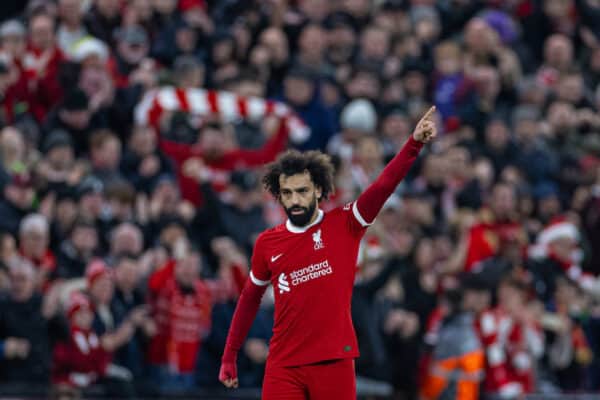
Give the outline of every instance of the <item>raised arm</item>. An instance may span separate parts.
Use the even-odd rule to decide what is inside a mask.
[[[377,178],[357,199],[356,206],[360,215],[366,223],[371,223],[375,218],[383,206],[385,202],[408,172],[410,168],[416,159],[422,147],[436,136],[437,132],[433,119],[433,115],[436,106],[432,106],[425,114],[417,124],[413,133],[401,150],[387,165]]]

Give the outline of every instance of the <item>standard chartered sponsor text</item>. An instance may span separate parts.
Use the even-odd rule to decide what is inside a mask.
[[[329,264],[328,260],[324,260],[324,261],[317,263],[312,264],[308,266],[294,271],[289,274],[290,278],[292,279],[291,284],[294,286],[304,283],[310,280],[319,278],[332,273],[332,268]]]

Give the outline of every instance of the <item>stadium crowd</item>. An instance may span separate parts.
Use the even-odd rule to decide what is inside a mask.
[[[253,241],[259,232],[286,220],[278,204],[261,189],[261,167],[287,148],[324,150],[335,163],[337,193],[321,206],[327,210],[350,202],[369,184],[410,135],[419,116],[435,103],[440,137],[427,149],[364,237],[351,309],[361,349],[357,374],[392,384],[397,399],[436,399],[445,391],[466,399],[481,393],[516,399],[527,393],[573,393],[600,390],[600,95],[600,2],[593,0],[32,0],[0,4],[0,351],[0,386],[43,383],[60,399],[98,387],[114,398],[221,386],[216,376],[235,302],[246,279]],[[273,320],[273,297],[267,293],[239,361],[240,386],[260,388]]]

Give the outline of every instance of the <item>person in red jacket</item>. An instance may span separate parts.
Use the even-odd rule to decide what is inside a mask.
[[[92,324],[94,315],[91,304],[87,296],[79,292],[75,292],[71,297],[67,312],[70,324],[70,336],[68,341],[56,343],[53,354],[53,365],[51,375],[53,385],[80,388],[84,388],[94,383],[100,378],[106,375],[111,356],[102,348],[99,338],[92,329]]]
[[[155,381],[164,390],[183,389],[193,387],[196,358],[204,338],[210,333],[213,296],[210,286],[199,277],[201,265],[201,256],[197,251],[177,250],[178,259],[170,261],[151,275],[148,283],[150,302],[153,316],[157,326],[157,332],[148,347],[148,361],[152,365]]]
[[[284,150],[288,140],[288,130],[285,119],[281,119],[275,133],[267,140],[262,148],[253,150],[237,148],[230,136],[219,124],[209,123],[204,125],[195,144],[190,145],[167,140],[160,138],[160,149],[175,161],[180,188],[183,198],[198,207],[202,202],[199,186],[196,180],[183,173],[186,161],[200,158],[209,168],[218,171],[228,171],[250,167],[260,166],[274,160],[279,153]],[[217,178],[215,184],[219,183]],[[221,182],[223,186],[225,181]]]

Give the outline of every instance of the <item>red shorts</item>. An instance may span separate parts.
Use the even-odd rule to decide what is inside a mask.
[[[356,387],[354,359],[340,359],[320,363],[293,367],[270,367],[267,361],[262,392],[262,400],[347,400],[356,400]]]

